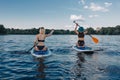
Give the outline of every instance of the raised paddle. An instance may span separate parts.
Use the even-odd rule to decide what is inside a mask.
[[[87,34],[92,38],[93,42],[97,44],[99,41],[98,39],[94,37],[90,34]],[[77,26],[81,26],[79,24],[74,21],[72,22],[79,25]]]
[[[93,42],[97,44],[99,41],[97,38],[92,36],[93,35],[87,34],[92,38]]]

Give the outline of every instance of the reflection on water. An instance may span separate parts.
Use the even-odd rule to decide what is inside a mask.
[[[72,35],[54,35],[49,38],[46,39],[46,45],[52,52],[52,56],[44,58],[35,59],[30,53],[26,53],[33,45],[34,37],[36,36],[32,35],[6,35],[4,36],[0,36],[0,80],[120,80],[120,54],[119,48],[120,46],[120,37],[118,36],[103,36],[97,35],[99,36],[93,35],[96,36],[99,40],[100,41],[97,45],[92,42],[91,38],[87,36],[85,37],[86,43],[86,45],[93,46],[93,48],[96,48],[101,49],[100,51],[96,50],[97,51],[92,54],[90,52],[89,54],[83,53],[77,53],[77,52],[73,50],[71,46],[75,44],[77,37],[78,36]],[[108,39],[112,41],[110,41],[108,43]]]
[[[85,54],[83,53],[77,53],[78,58],[80,62],[85,62]]]
[[[86,80],[86,78],[83,73],[84,69],[83,65],[86,61],[85,58],[85,54],[83,53],[76,53],[77,55],[77,59],[74,66],[73,67],[73,71],[76,77],[75,80]]]
[[[38,66],[37,70],[38,74],[37,73],[36,77],[41,79],[45,79],[45,75],[46,76],[44,71],[46,66],[45,66],[44,62],[44,58],[40,58],[36,59],[38,61],[37,68]]]

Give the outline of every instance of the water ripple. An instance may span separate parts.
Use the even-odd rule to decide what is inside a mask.
[[[100,48],[104,50],[100,51],[97,51],[94,53],[90,55],[83,53],[77,53],[77,52],[73,50],[71,46],[76,42],[77,36],[73,35],[55,35],[49,38],[47,38],[46,42],[46,46],[48,46],[52,52],[52,56],[44,58],[40,58],[38,59],[34,57],[29,53],[26,53],[26,51],[30,49],[33,45],[34,35],[7,35],[5,36],[0,36],[0,80],[119,80],[120,78],[120,60],[119,62],[120,58],[119,44],[120,38],[115,36],[106,36],[102,36],[98,35],[97,37],[99,37],[100,43],[98,44],[97,45],[92,43],[91,38],[86,38],[86,44],[92,45],[95,48],[99,47]],[[112,43],[108,42],[108,37],[111,41],[112,39]],[[52,42],[49,41],[54,41]],[[104,38],[104,42],[103,40]]]

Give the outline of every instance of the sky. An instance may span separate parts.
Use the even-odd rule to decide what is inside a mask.
[[[0,24],[2,24],[6,27],[4,28],[11,28],[28,29],[35,28],[44,27],[47,29],[66,29],[73,30],[75,26],[76,25],[72,22],[75,20],[78,24],[83,26],[86,28],[91,27],[96,29],[98,27],[104,27],[120,25],[120,4],[119,6],[120,0],[0,0]]]

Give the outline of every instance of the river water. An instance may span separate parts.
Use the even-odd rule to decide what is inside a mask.
[[[85,36],[85,39],[86,45],[91,47],[95,49],[103,49],[95,52],[92,54],[78,53],[74,50],[72,48],[73,44],[74,46],[77,40],[77,36],[75,35],[54,35],[47,38],[45,43],[48,48],[52,51],[52,55],[48,57],[44,58],[37,59],[30,54],[25,52],[30,49],[33,45],[33,42],[35,38],[35,35],[1,35],[0,38],[0,80],[120,80],[120,37],[119,35],[115,36],[111,36],[105,35],[106,36],[100,35],[92,35],[95,37],[99,39],[99,43],[95,44],[89,36]]]

